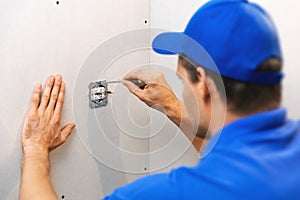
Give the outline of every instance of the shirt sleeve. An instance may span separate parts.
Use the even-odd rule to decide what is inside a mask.
[[[155,174],[146,176],[135,181],[131,183],[117,189],[110,195],[104,198],[103,200],[138,200],[136,199],[142,200],[169,199],[178,199],[179,195],[178,189],[178,184],[176,184],[176,180],[172,173],[168,174]]]

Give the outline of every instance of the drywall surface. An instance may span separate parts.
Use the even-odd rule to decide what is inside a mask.
[[[0,14],[0,76],[1,84],[0,89],[2,96],[0,104],[1,119],[0,124],[0,153],[0,199],[18,199],[18,195],[20,172],[20,166],[22,154],[20,143],[20,137],[23,121],[29,105],[33,85],[37,82],[43,82],[49,74],[58,73],[62,74],[67,86],[65,105],[63,115],[62,124],[73,121],[75,115],[72,103],[73,91],[79,71],[92,52],[105,41],[120,33],[137,29],[150,27],[144,20],[149,20],[149,1],[145,0],[115,1],[108,0],[100,1],[93,0],[87,1],[59,1],[59,5],[54,1],[1,1]],[[56,150],[51,155],[53,184],[60,198],[69,199],[100,199],[103,195],[108,194],[116,188],[141,175],[142,174],[131,174],[116,170],[101,163],[92,156],[82,142],[78,130],[75,130],[67,143]],[[148,53],[142,53],[140,60],[148,60]],[[99,145],[98,148],[109,155],[109,151]],[[147,165],[147,160],[143,160],[141,165]],[[136,151],[140,148],[132,144]],[[105,67],[99,63],[99,68]],[[116,162],[121,162],[119,156]],[[142,148],[147,149],[147,144]]]
[[[90,82],[97,80],[119,80],[127,73],[141,68],[156,69],[164,69],[150,62],[151,43],[150,14],[150,0],[106,0],[98,1],[94,0],[82,1],[75,0],[47,1],[1,1],[0,14],[0,95],[0,199],[11,200],[18,199],[22,153],[20,141],[22,126],[30,101],[33,85],[37,82],[44,82],[48,74],[61,73],[66,84],[65,106],[63,112],[62,124],[74,121],[77,125],[76,129],[65,144],[51,153],[51,177],[59,199],[70,199],[74,200],[91,199],[98,199],[110,193],[116,188],[141,176],[160,170],[166,170],[183,164],[190,165],[197,163],[198,157],[188,141],[178,129],[162,114],[148,107],[132,95],[128,91],[122,84],[109,84],[109,89],[115,94],[109,95],[107,107],[95,109],[90,109],[88,99],[88,86]],[[170,72],[166,69],[167,77],[172,84],[176,80],[174,70]],[[165,138],[166,144],[160,143],[156,146],[150,146],[156,138]],[[170,145],[168,141],[175,141]]]

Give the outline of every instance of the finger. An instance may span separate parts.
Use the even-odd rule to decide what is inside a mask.
[[[31,100],[30,112],[35,112],[37,109],[40,102],[40,95],[42,88],[41,84],[40,83],[36,83],[38,84],[35,84],[34,89]]]
[[[131,92],[139,88],[138,87],[138,86],[131,81],[126,79],[123,79],[122,81],[123,85],[125,85],[130,91]]]
[[[131,73],[127,74],[124,78],[125,80],[136,79],[137,79],[141,80],[145,82],[149,82],[148,77],[149,79],[148,74],[149,76],[149,71],[145,70],[138,70],[138,71]]]
[[[43,111],[44,110],[45,110],[48,104],[50,97],[51,91],[53,86],[54,80],[54,76],[52,75],[51,74],[48,78],[44,87],[44,89],[41,100],[41,105],[40,103],[39,109]]]
[[[73,123],[71,123],[66,125],[62,128],[61,135],[62,142],[65,142],[68,137],[71,133],[75,126],[75,124]]]
[[[56,75],[55,78],[54,85],[52,89],[51,94],[50,101],[48,106],[47,109],[54,110],[56,104],[58,99],[59,93],[62,83],[62,79],[61,75]]]
[[[55,108],[54,115],[54,116],[58,116],[60,117],[62,110],[64,101],[65,87],[65,83],[63,82],[62,81],[58,96]]]
[[[122,83],[128,88],[131,93],[135,94],[137,91],[137,90],[141,90],[136,84],[131,81],[123,79]]]
[[[134,73],[130,73],[125,75],[123,79],[128,80],[133,79],[137,79],[138,78],[138,74],[136,72]]]
[[[122,82],[129,90],[129,91],[139,98],[140,100],[144,101],[145,92],[146,86],[143,90],[138,87],[137,85],[130,81],[124,80]]]

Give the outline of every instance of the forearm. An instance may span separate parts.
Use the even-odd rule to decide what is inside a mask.
[[[42,200],[40,199],[47,200],[57,200],[57,198],[50,180],[50,164],[48,156],[48,152],[38,151],[40,152],[28,152],[24,151],[24,155],[22,163],[22,172],[20,192],[20,200]]]
[[[58,200],[50,180],[50,171],[49,152],[65,142],[68,137],[75,126],[73,123],[68,124],[61,128],[60,121],[64,99],[65,85],[62,79],[61,75],[50,75],[47,80],[43,90],[41,84],[36,84],[32,95],[30,108],[24,122],[22,133],[22,140],[23,154],[20,190],[20,200]]]
[[[198,128],[197,125],[193,125],[191,121],[183,103],[177,99],[170,104],[165,107],[165,113],[171,121],[177,125],[191,142],[197,151],[199,152],[204,141],[204,139],[197,137],[196,134]]]

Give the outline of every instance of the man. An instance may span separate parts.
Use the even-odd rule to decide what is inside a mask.
[[[120,199],[262,199],[300,199],[300,123],[286,119],[286,112],[284,108],[280,108],[282,55],[276,30],[270,17],[261,7],[243,0],[212,0],[199,9],[191,19],[184,33],[164,33],[156,37],[152,45],[156,52],[166,54],[179,54],[177,73],[183,81],[183,97],[185,106],[176,98],[161,73],[143,70],[127,75],[124,79],[124,84],[138,97],[147,104],[163,112],[193,140],[192,133],[203,138],[207,133],[210,138],[204,150],[205,155],[196,167],[181,167],[170,172],[151,175],[147,176],[116,190],[105,199],[109,200]],[[49,177],[49,165],[48,155],[51,150],[64,142],[75,124],[69,124],[60,130],[59,123],[64,91],[64,87],[60,76],[50,76],[46,84],[41,100],[38,98],[41,91],[41,85],[35,87],[30,110],[25,122],[23,132],[23,145],[24,153],[20,199],[56,199]],[[141,89],[130,81],[131,78],[141,79],[147,83],[145,88]],[[198,128],[192,129],[196,117]]]

